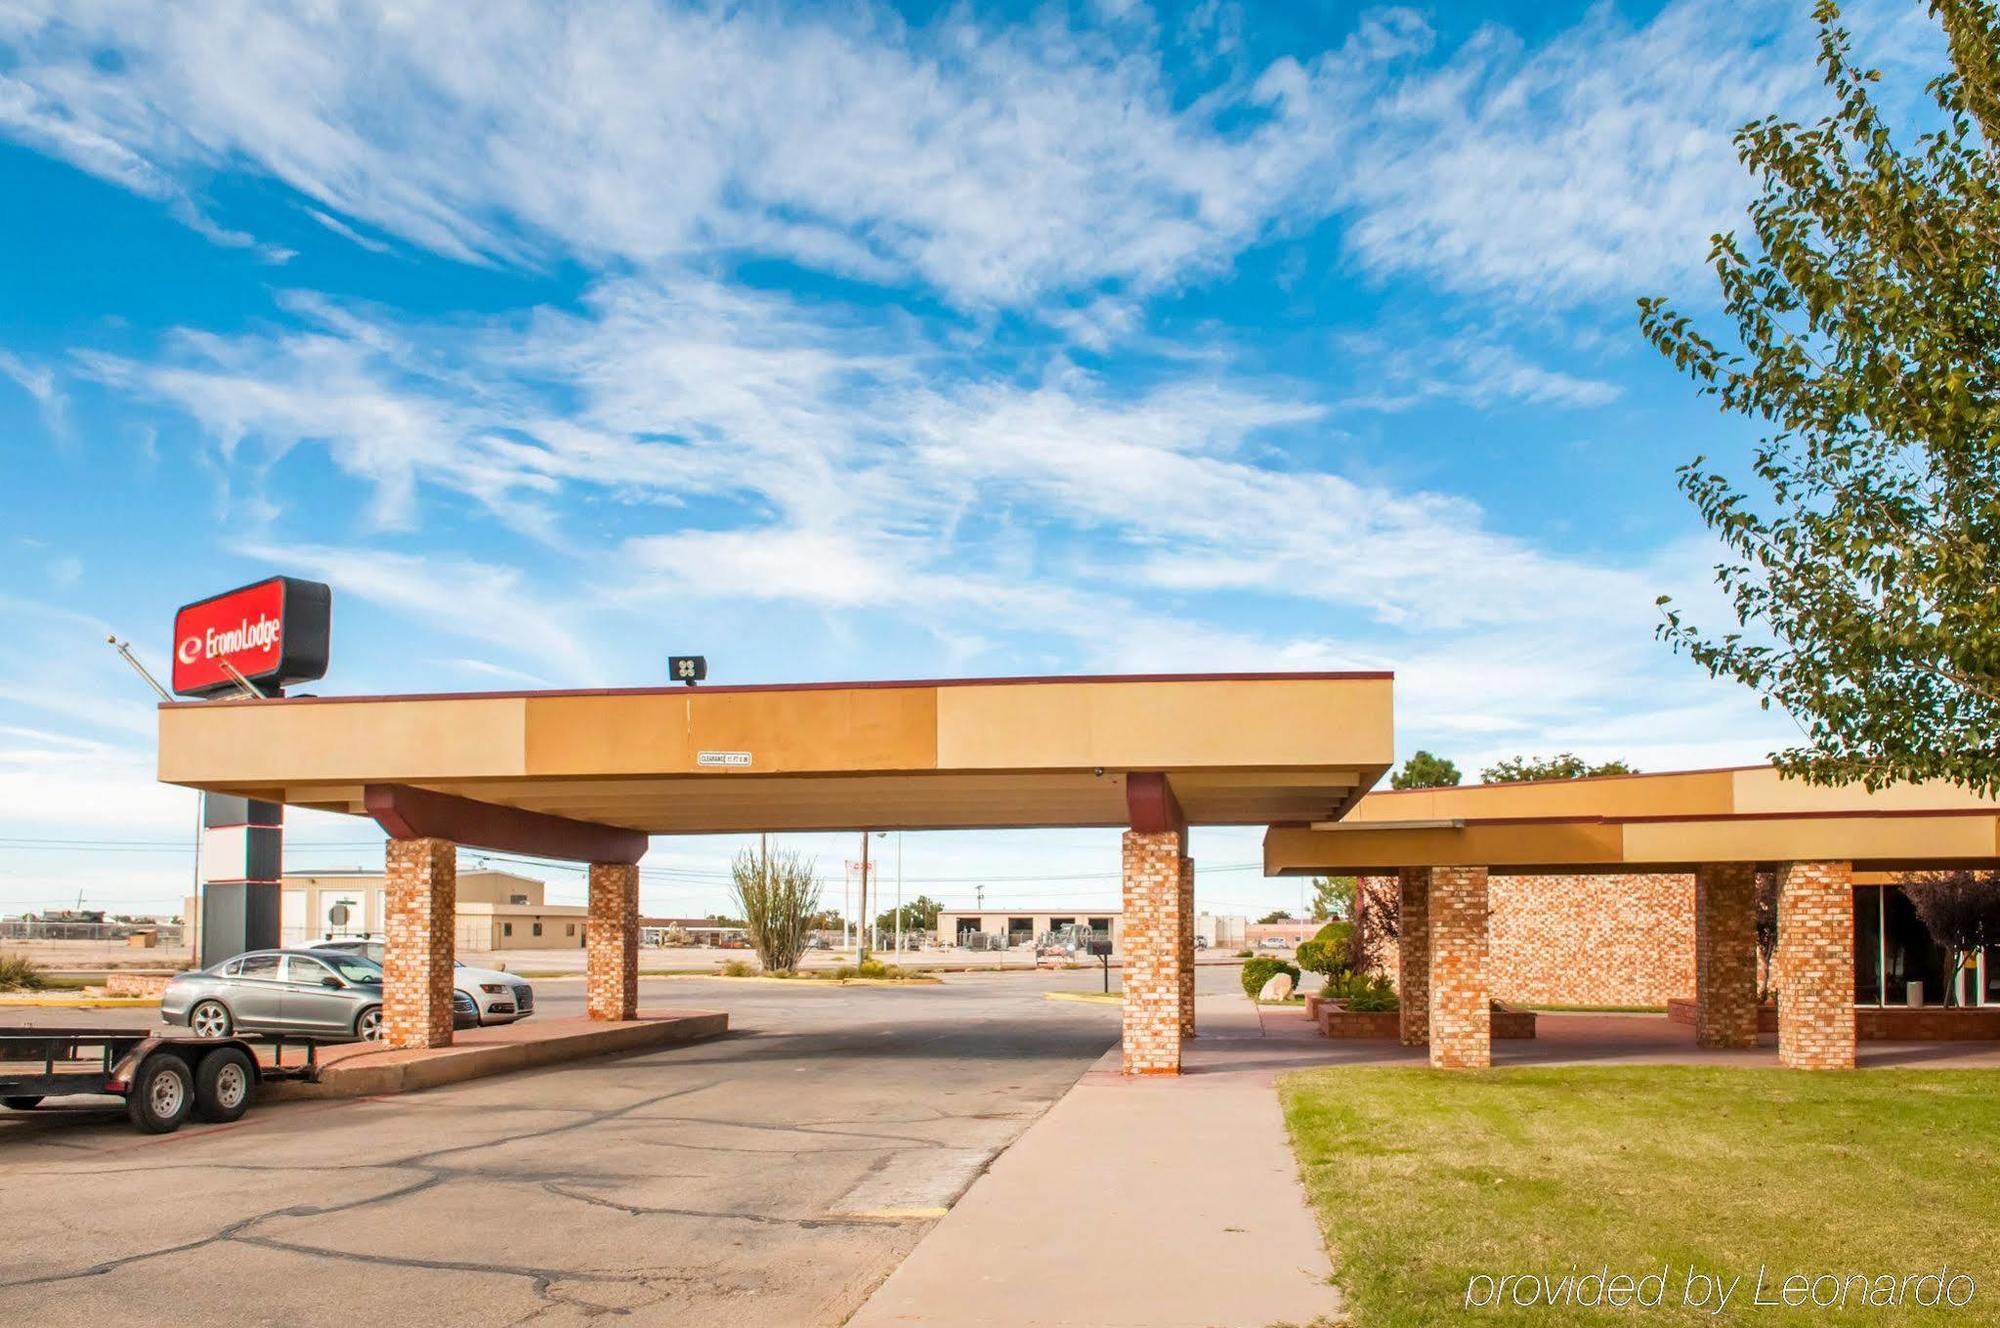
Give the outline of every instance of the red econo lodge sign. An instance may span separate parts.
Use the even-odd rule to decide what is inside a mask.
[[[181,607],[175,615],[172,687],[180,695],[206,696],[238,690],[224,662],[264,690],[323,677],[328,663],[330,624],[330,588],[324,584],[285,577],[275,577]]]

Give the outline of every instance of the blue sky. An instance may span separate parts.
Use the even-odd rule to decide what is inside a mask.
[[[0,911],[85,899],[115,909],[174,905],[188,880],[192,795],[152,785],[150,700],[102,642],[115,629],[161,670],[175,605],[277,571],[330,581],[337,597],[331,692],[651,684],[671,652],[705,651],[716,682],[1148,670],[1387,667],[1398,672],[1399,748],[1445,752],[1470,771],[1499,756],[1569,749],[1655,768],[1758,760],[1795,731],[1653,641],[1660,592],[1704,608],[1712,547],[1672,480],[1692,455],[1740,456],[1751,436],[1696,396],[1637,336],[1634,298],[1657,292],[1712,310],[1702,254],[1747,196],[1729,134],[1755,115],[1815,110],[1807,3],[1644,4],[865,6],[190,5],[0,2]],[[903,866],[912,893],[1101,903],[1115,895],[1114,835],[909,836]],[[1296,884],[1261,880],[1253,831],[1198,831],[1202,906],[1255,911],[1296,898]],[[717,906],[730,841],[657,844],[643,888],[652,911]],[[1854,15],[1868,54],[1895,70],[1935,60],[1919,6],[1882,0]],[[366,825],[296,816],[295,866],[380,861]],[[836,878],[846,838],[805,843]]]

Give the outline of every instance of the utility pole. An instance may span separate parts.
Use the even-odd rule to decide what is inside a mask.
[[[862,836],[860,899],[858,925],[862,928],[857,937],[857,964],[865,963],[867,959],[869,934],[868,901],[868,880],[870,869],[869,843],[870,833],[864,829]]]
[[[900,960],[904,950],[904,927],[902,858],[903,834],[899,829],[897,843],[897,872],[895,949]]]

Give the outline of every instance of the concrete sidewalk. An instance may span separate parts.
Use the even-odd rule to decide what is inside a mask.
[[[1180,1079],[1125,1080],[1115,1048],[993,1164],[851,1320],[849,1328],[1055,1328],[1261,1328],[1337,1317],[1341,1306],[1317,1225],[1304,1199],[1273,1086],[1278,1072],[1325,1063],[1326,1047],[1296,1009],[1261,1012],[1239,993],[1202,994],[1198,1004],[1199,1037],[1187,1048]]]

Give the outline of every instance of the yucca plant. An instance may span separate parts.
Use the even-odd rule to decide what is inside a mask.
[[[28,956],[0,954],[0,991],[31,991],[41,989],[45,984],[40,968]]]
[[[807,946],[813,920],[819,909],[821,892],[812,863],[791,850],[761,855],[745,849],[732,862],[732,890],[753,945],[766,973],[794,972]]]

